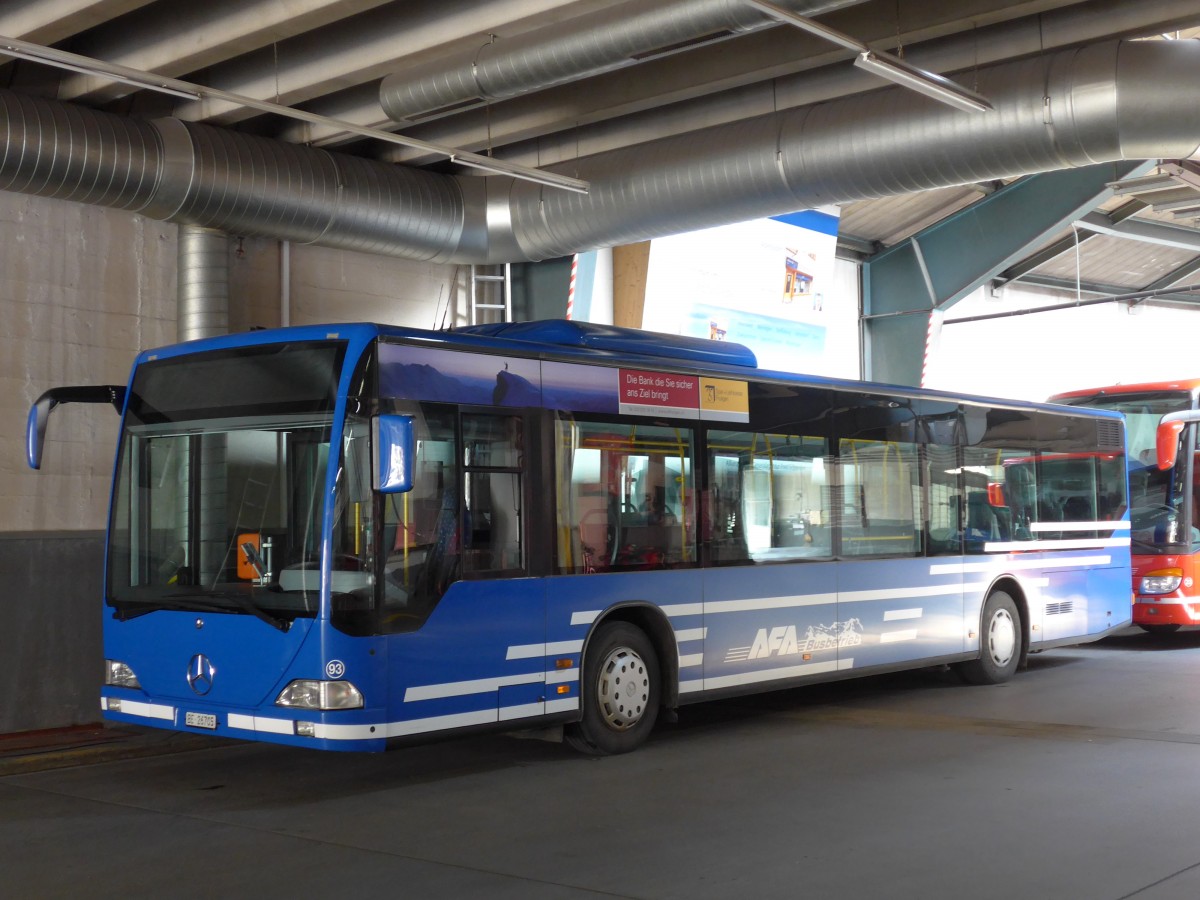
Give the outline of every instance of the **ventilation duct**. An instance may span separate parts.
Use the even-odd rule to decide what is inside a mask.
[[[510,204],[511,226],[524,258],[558,257],[586,248],[622,245],[671,233],[825,205],[921,191],[1120,160],[1189,157],[1200,144],[1200,104],[1180,91],[1200,76],[1200,41],[1108,42],[987,68],[958,78],[990,99],[997,108],[986,114],[966,114],[901,88],[890,88],[663,139],[581,160],[569,170],[592,184],[588,196],[513,185]]]
[[[178,295],[177,340],[184,341],[220,335],[228,333],[229,289],[229,236],[217,230],[182,224],[179,229],[178,248]]]
[[[380,104],[388,115],[399,122],[424,120],[611,71],[631,64],[774,25],[779,23],[739,0],[679,0],[652,6],[641,0],[633,0],[592,15],[571,19],[509,39],[502,39],[383,78],[380,88]],[[800,15],[813,16],[858,3],[864,0],[779,0],[779,5]]]
[[[995,112],[969,116],[897,87],[779,113],[582,159],[569,169],[592,183],[589,195],[573,194],[506,178],[435,174],[171,119],[147,123],[0,91],[0,188],[130,210],[152,217],[244,234],[441,262],[483,263],[547,258],[819,205],[892,195],[1124,159],[1187,158],[1200,144],[1200,105],[1187,88],[1200,83],[1200,43],[1177,41],[1106,43],[984,69],[964,80],[993,100]]]

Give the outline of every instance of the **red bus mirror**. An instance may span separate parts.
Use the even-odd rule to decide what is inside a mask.
[[[1157,427],[1156,438],[1157,466],[1161,471],[1173,468],[1176,462],[1179,435],[1183,430],[1185,425],[1184,421],[1164,421]]]
[[[988,503],[994,507],[1007,507],[1008,505],[1005,493],[1005,487],[1003,483],[999,482],[989,482],[987,488]]]

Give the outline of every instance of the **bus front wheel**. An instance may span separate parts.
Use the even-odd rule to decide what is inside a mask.
[[[985,603],[981,619],[980,646],[980,657],[959,664],[958,672],[970,684],[998,684],[1009,680],[1015,672],[1020,661],[1022,640],[1021,622],[1015,601],[1006,591],[997,590],[990,595]]]
[[[658,661],[652,644],[642,631],[629,623],[619,621],[602,624],[589,643],[584,662],[581,682],[582,720],[568,727],[564,736],[568,744],[577,750],[594,755],[609,755],[632,751],[646,740],[657,718],[661,689]]]

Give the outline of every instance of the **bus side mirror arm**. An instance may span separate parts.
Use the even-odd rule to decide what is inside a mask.
[[[375,489],[383,493],[404,493],[412,489],[415,457],[415,438],[412,416],[385,414],[373,418],[373,480]]]
[[[71,402],[94,403],[111,403],[119,415],[124,409],[126,388],[118,385],[95,385],[52,388],[43,393],[31,406],[27,422],[27,461],[30,467],[36,470],[40,468],[48,420],[51,412],[58,404]]]

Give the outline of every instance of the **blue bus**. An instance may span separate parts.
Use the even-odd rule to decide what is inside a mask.
[[[28,462],[39,466],[49,411],[67,402],[111,402],[122,415],[105,552],[103,715],[118,722],[323,749],[376,751],[401,742],[485,729],[553,735],[590,754],[627,752],[644,742],[659,716],[699,700],[948,663],[974,684],[1003,683],[1033,651],[1100,638],[1131,621],[1130,562],[1123,419],[1118,414],[762,371],[747,347],[554,319],[435,332],[364,324],[288,328],[212,338],[146,352],[137,358],[127,385],[52,388],[29,411]]]

